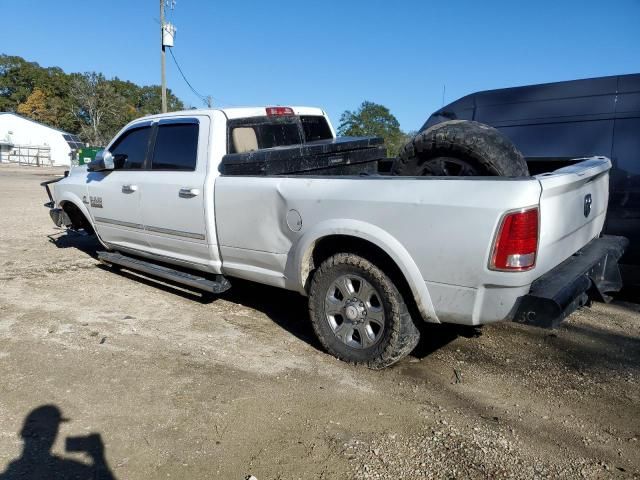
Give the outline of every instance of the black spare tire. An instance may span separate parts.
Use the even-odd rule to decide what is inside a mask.
[[[392,174],[400,176],[504,176],[511,177],[530,176],[524,157],[508,138],[493,127],[475,121],[453,120],[434,125],[419,133],[404,145],[392,169]]]

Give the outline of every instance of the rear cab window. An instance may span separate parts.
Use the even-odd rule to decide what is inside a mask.
[[[300,116],[293,115],[289,116],[275,116],[253,117],[234,120],[230,120],[228,124],[228,153],[243,153],[258,150],[305,143],[333,138],[331,130],[325,117],[318,115],[306,115]]]

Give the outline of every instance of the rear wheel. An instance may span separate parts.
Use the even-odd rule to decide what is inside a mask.
[[[403,176],[508,176],[513,177],[530,175],[525,159],[508,138],[494,128],[478,122],[461,120],[454,120],[437,124],[418,134],[403,147],[392,169],[392,174]]]
[[[353,363],[364,364],[371,368],[383,368],[396,362],[411,352],[418,342],[420,334],[412,321],[403,298],[394,284],[380,269],[367,260],[354,254],[339,253],[324,261],[314,275],[311,283],[309,303],[311,321],[315,332],[323,346],[332,354],[342,360]]]

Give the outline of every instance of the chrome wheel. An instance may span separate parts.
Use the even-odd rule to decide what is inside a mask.
[[[340,276],[330,285],[325,298],[325,317],[335,336],[343,343],[353,348],[364,349],[375,345],[380,339],[384,330],[385,316],[381,295],[369,282],[360,276],[347,274]]]

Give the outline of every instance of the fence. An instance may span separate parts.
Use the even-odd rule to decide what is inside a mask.
[[[11,163],[16,163],[20,165],[45,166],[52,166],[53,164],[51,158],[51,150],[49,146],[25,145],[14,145],[12,149],[8,152],[3,152],[0,162],[5,160]]]

